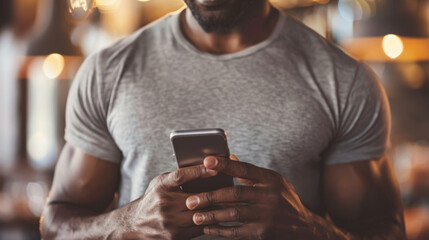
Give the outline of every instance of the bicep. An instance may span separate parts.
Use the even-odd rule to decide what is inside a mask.
[[[399,191],[395,175],[390,162],[386,156],[378,160],[356,162],[352,163],[329,165],[325,166],[323,176],[323,196],[326,209],[330,217],[337,226],[352,231],[364,228],[381,221],[386,222],[391,222],[402,227],[402,209]]]
[[[119,179],[119,164],[114,163],[103,160],[90,155],[67,143],[62,152],[57,164],[49,201],[49,203],[64,203],[76,205],[98,211],[104,211],[112,200],[118,187]]]

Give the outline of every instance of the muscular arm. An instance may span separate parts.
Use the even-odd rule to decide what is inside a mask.
[[[111,202],[118,187],[119,177],[119,165],[95,158],[67,144],[64,148],[58,163],[49,199],[43,213],[40,226],[41,234],[44,239],[138,239],[153,240],[176,239],[189,239],[202,235],[202,228],[193,224],[192,217],[194,212],[187,209],[185,205],[185,199],[190,195],[181,191],[180,186],[195,179],[211,177],[218,172],[209,170],[201,165],[182,168],[170,173],[164,173],[154,178],[150,183],[144,195],[132,202],[112,211],[108,207]]]
[[[119,180],[119,165],[102,160],[89,155],[75,148],[67,143],[62,152],[56,167],[55,176],[49,198],[44,210],[40,228],[42,236],[46,239],[51,239],[55,238],[64,239],[100,239],[107,238],[115,228],[112,220],[118,217],[116,212],[104,213],[112,200],[117,189]]]
[[[395,240],[401,240],[406,239],[403,217],[403,211],[401,198],[395,174],[392,168],[391,163],[386,156],[378,160],[366,161],[343,164],[329,165],[324,168],[322,183],[323,198],[329,220],[313,214],[313,225],[318,233],[315,235],[323,236],[324,239],[359,240],[380,240],[384,239]]]
[[[403,220],[402,207],[399,190],[389,158],[385,157],[378,160],[325,166],[323,180],[323,192],[325,205],[330,218],[334,224],[327,223],[330,227],[340,229],[345,234],[344,238],[349,239],[406,239]]]

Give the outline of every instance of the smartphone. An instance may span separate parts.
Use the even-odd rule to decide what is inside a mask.
[[[172,143],[178,167],[181,168],[202,164],[205,157],[210,156],[215,156],[224,157],[228,159],[230,154],[228,146],[226,134],[223,129],[201,129],[197,130],[173,131],[170,135],[170,139]],[[216,176],[194,180],[181,186],[183,191],[189,193],[196,193],[212,191],[220,188],[229,187],[234,185],[232,177],[223,173],[219,172]]]

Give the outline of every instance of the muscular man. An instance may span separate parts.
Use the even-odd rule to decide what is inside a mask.
[[[393,171],[385,156],[390,130],[389,110],[384,92],[377,79],[367,66],[356,61],[299,22],[273,8],[267,0],[185,0],[188,8],[164,18],[88,58],[79,71],[70,92],[67,110],[66,145],[58,162],[51,193],[41,221],[41,232],[44,239],[188,239],[192,238],[267,239],[404,239],[401,203]],[[207,157],[202,165],[177,170],[168,136],[171,130],[212,128],[225,128],[228,134],[230,148],[240,159],[233,155],[228,159]],[[212,176],[219,172],[234,176],[242,185],[194,195],[182,192],[179,186],[194,179]],[[108,208],[117,191],[118,201],[114,210]],[[243,224],[227,225],[221,223],[238,221]]]

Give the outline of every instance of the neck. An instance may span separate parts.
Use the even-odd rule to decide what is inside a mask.
[[[182,31],[187,39],[197,48],[201,51],[219,55],[232,53],[240,51],[254,45],[267,39],[274,30],[279,17],[279,13],[277,9],[273,8],[267,1],[262,1],[262,6],[258,5],[247,14],[238,26],[227,33],[207,33],[203,30],[194,17],[189,9],[187,9],[180,15],[180,22]]]

